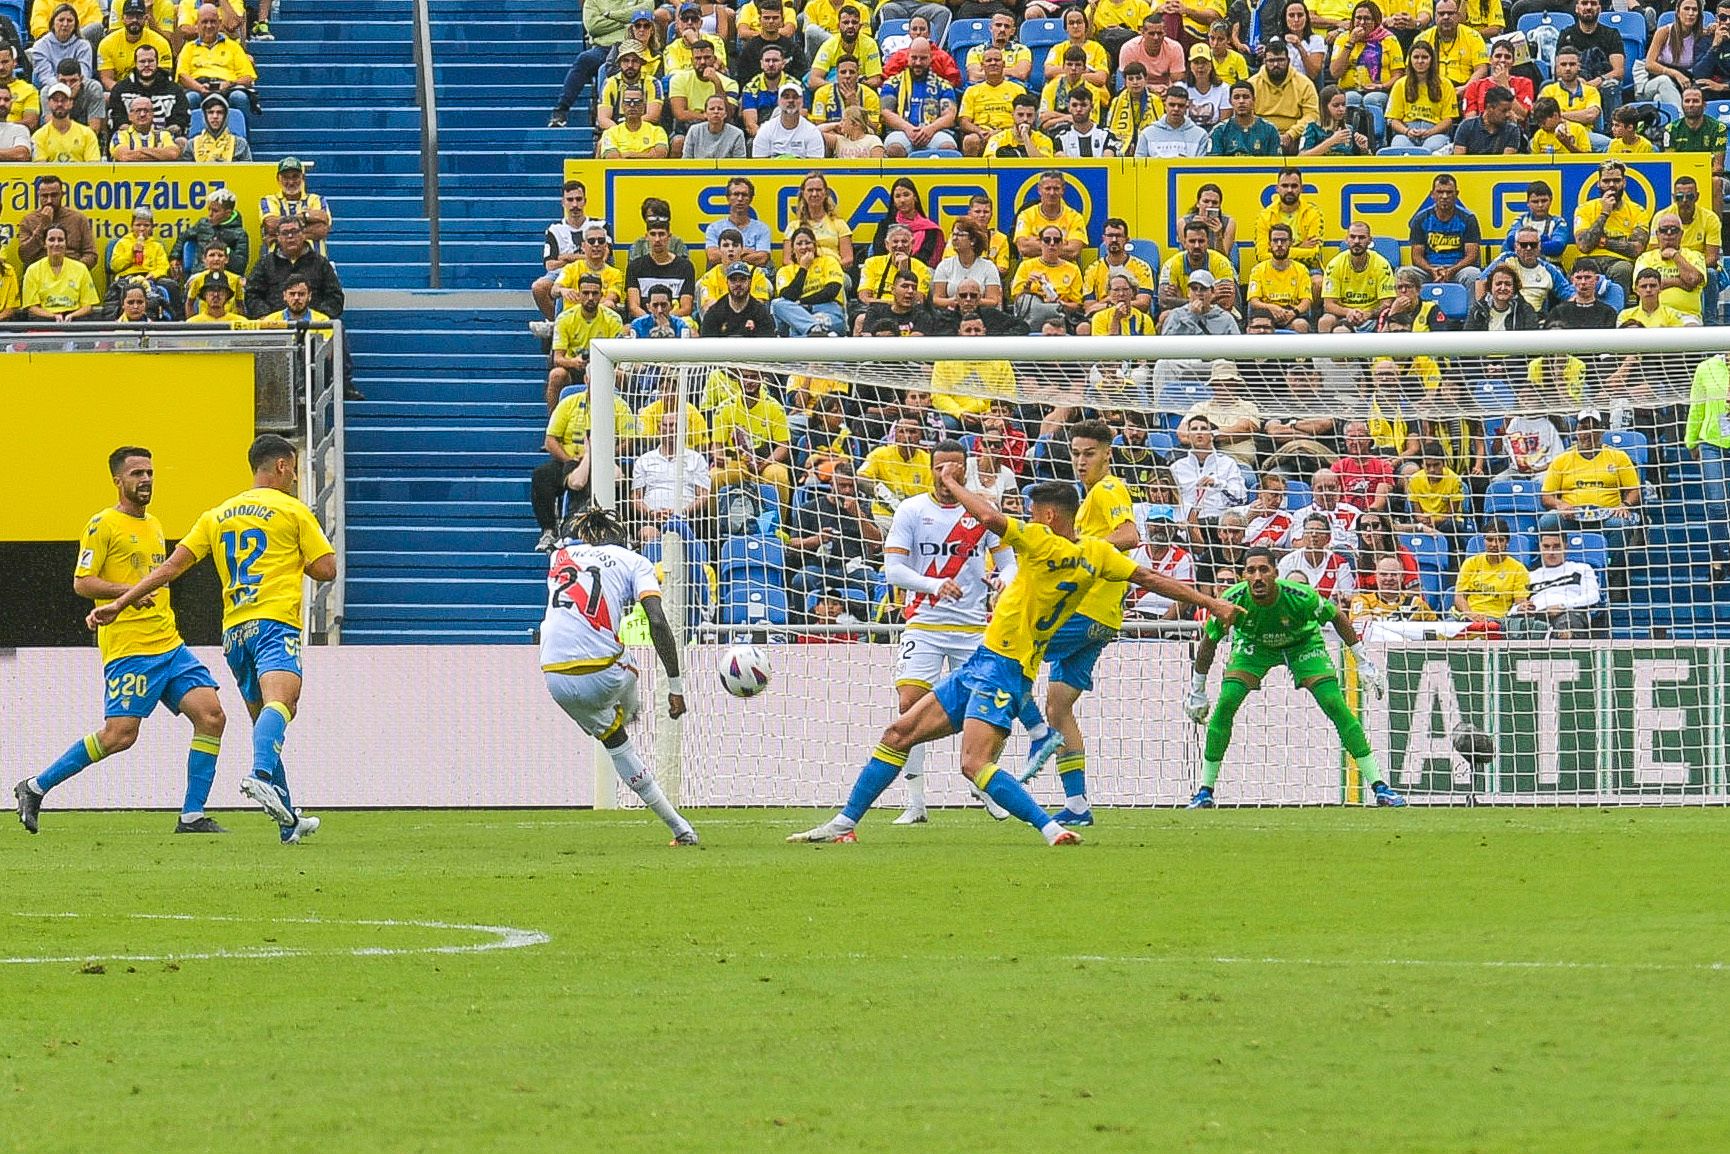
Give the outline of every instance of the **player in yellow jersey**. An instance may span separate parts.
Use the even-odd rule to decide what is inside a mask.
[[[226,721],[211,672],[183,645],[166,590],[145,599],[98,631],[106,687],[103,729],[76,742],[49,768],[15,786],[18,815],[27,832],[36,833],[44,793],[96,762],[126,750],[136,742],[142,721],[159,703],[191,720],[194,732],[187,768],[187,788],[176,833],[223,833],[227,831],[204,814]],[[117,504],[92,516],[83,534],[73,580],[74,592],[97,601],[118,597],[166,557],[166,542],[161,523],[146,510],[153,496],[153,460],[148,449],[124,445],[109,456],[109,468],[118,492]]]
[[[948,459],[939,467],[942,482],[972,518],[1017,554],[1016,572],[998,602],[980,646],[960,669],[950,672],[888,727],[839,814],[818,827],[788,837],[789,842],[854,842],[857,822],[901,772],[911,748],[961,731],[960,769],[972,784],[1009,812],[1039,830],[1049,845],[1078,844],[1080,837],[1046,813],[1012,774],[1000,772],[997,761],[1008,733],[1032,690],[1033,678],[1055,634],[1096,589],[1104,589],[1121,602],[1125,582],[1176,600],[1204,607],[1228,626],[1241,610],[1135,563],[1101,537],[1076,537],[1080,496],[1070,484],[1043,481],[1029,492],[1031,523],[1008,519],[990,498],[965,488],[960,466]]]
[[[294,715],[302,687],[301,650],[302,574],[322,582],[336,579],[335,552],[310,510],[294,494],[298,487],[297,451],[291,442],[271,433],[256,438],[247,456],[254,473],[254,486],[203,514],[169,557],[118,599],[93,611],[88,620],[93,627],[111,624],[120,613],[180,576],[207,555],[213,555],[223,587],[224,654],[254,721],[252,774],[242,781],[242,792],[265,809],[278,824],[283,843],[295,843],[318,829],[318,818],[300,815],[292,803],[280,756],[287,725]]]
[[[1045,716],[1053,731],[1046,739],[1033,742],[1022,781],[1030,780],[1055,752],[1066,803],[1057,820],[1064,825],[1092,825],[1093,819],[1086,792],[1083,736],[1073,708],[1082,694],[1093,689],[1093,672],[1101,653],[1117,636],[1123,625],[1123,591],[1108,583],[1099,583],[1078,603],[1073,614],[1052,637],[1045,655],[1050,667]],[[1077,480],[1085,492],[1076,520],[1076,531],[1084,538],[1097,539],[1124,553],[1141,544],[1127,487],[1110,472],[1113,435],[1108,425],[1096,419],[1076,423],[1070,430],[1071,459]]]

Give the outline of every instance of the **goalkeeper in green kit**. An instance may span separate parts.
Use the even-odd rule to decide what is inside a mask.
[[[1332,722],[1347,752],[1355,759],[1363,775],[1370,780],[1376,806],[1406,806],[1406,800],[1388,786],[1359,721],[1344,698],[1320,626],[1330,624],[1356,657],[1360,677],[1379,697],[1387,688],[1383,675],[1361,647],[1360,638],[1345,613],[1307,584],[1279,579],[1272,550],[1253,546],[1244,554],[1243,581],[1223,593],[1220,598],[1245,610],[1232,628],[1233,641],[1218,700],[1209,718],[1206,679],[1227,628],[1212,618],[1207,623],[1194,660],[1192,685],[1183,707],[1194,722],[1207,721],[1202,784],[1187,805],[1191,810],[1215,806],[1214,790],[1231,737],[1234,718],[1241,705],[1275,666],[1286,665],[1294,683],[1312,694]]]

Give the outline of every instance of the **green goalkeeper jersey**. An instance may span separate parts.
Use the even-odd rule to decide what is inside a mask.
[[[1339,611],[1332,601],[1321,597],[1312,586],[1279,578],[1276,582],[1277,596],[1271,604],[1263,605],[1255,600],[1247,582],[1239,582],[1220,595],[1222,600],[1241,607],[1245,611],[1231,628],[1234,635],[1234,648],[1248,650],[1281,650],[1308,647],[1322,642],[1321,626],[1334,620]],[[1204,635],[1216,641],[1224,637],[1227,628],[1211,616],[1204,626]]]

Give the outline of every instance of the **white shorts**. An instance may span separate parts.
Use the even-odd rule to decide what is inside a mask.
[[[903,633],[899,657],[895,673],[895,686],[917,685],[930,690],[940,679],[945,671],[945,662],[951,671],[959,668],[972,656],[983,640],[983,632],[942,631],[910,628]]]
[[[640,712],[637,670],[621,661],[604,669],[578,674],[546,672],[544,676],[551,695],[560,706],[587,734],[599,738],[621,724],[630,724]]]

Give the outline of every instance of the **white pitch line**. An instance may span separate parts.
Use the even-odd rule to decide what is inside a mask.
[[[491,940],[465,944],[451,944],[417,947],[366,947],[307,949],[288,947],[251,948],[158,954],[108,954],[0,957],[0,965],[59,964],[102,962],[158,962],[227,959],[275,959],[305,957],[381,957],[444,954],[471,954],[533,947],[551,942],[550,935],[542,931],[503,926],[406,919],[336,919],[133,913],[114,916],[132,920],[417,928],[489,935]],[[84,916],[77,913],[12,913],[13,917],[23,919],[78,919]]]

